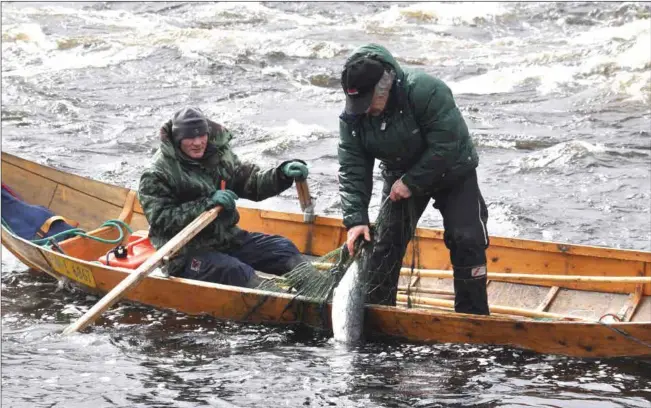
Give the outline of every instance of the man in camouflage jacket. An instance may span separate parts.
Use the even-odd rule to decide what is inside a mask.
[[[370,303],[395,304],[399,272],[407,245],[414,233],[416,226],[430,199],[434,199],[434,206],[442,213],[444,228],[444,241],[449,251],[454,274],[455,310],[461,313],[489,314],[486,289],[486,249],[489,244],[486,226],[488,212],[478,186],[476,170],[478,157],[465,122],[449,88],[442,81],[423,72],[401,68],[389,51],[380,45],[369,44],[356,49],[346,61],[341,80],[346,97],[346,109],[340,117],[339,169],[339,185],[344,221],[348,231],[347,243],[350,251],[360,235],[370,241],[368,209],[373,185],[373,169],[375,158],[380,160],[384,182],[382,203],[390,199],[388,221],[378,227],[373,254],[370,261],[371,291],[369,298]]]
[[[259,280],[254,270],[280,275],[291,270],[304,260],[295,245],[284,237],[246,231],[238,228],[239,215],[234,202],[239,196],[256,202],[279,194],[293,185],[294,179],[304,179],[308,172],[305,163],[299,160],[288,161],[275,168],[264,170],[253,164],[240,161],[230,147],[231,133],[219,124],[207,119],[198,108],[187,107],[180,110],[160,128],[161,146],[154,156],[152,165],[140,176],[139,199],[150,226],[149,236],[155,248],[160,248],[203,212],[218,205],[224,207],[217,219],[200,232],[180,250],[177,256],[170,261],[168,272],[173,276],[238,286],[257,287]]]

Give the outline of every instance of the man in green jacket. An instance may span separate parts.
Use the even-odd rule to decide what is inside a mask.
[[[199,108],[187,107],[178,111],[160,128],[161,146],[154,156],[152,165],[141,175],[139,187],[139,200],[150,225],[149,236],[156,249],[161,247],[203,212],[218,205],[224,208],[214,222],[206,227],[187,243],[168,266],[168,272],[173,276],[245,287],[257,287],[260,281],[254,270],[280,275],[291,270],[305,260],[293,243],[284,237],[246,231],[237,227],[239,216],[235,202],[238,196],[255,201],[260,201],[279,194],[290,187],[295,179],[305,179],[308,174],[307,166],[300,160],[287,161],[275,168],[264,170],[253,164],[240,161],[230,147],[231,133],[219,124],[207,119]]]
[[[391,200],[389,220],[376,231],[377,237],[370,261],[371,276],[369,302],[395,305],[399,272],[406,249],[420,218],[431,198],[443,217],[445,243],[449,251],[454,274],[455,310],[462,313],[489,314],[486,289],[486,249],[489,243],[486,226],[488,212],[478,185],[476,170],[478,157],[464,120],[449,89],[444,82],[425,73],[401,68],[389,51],[381,45],[369,44],[356,49],[345,63],[341,79],[346,98],[346,107],[340,118],[340,140],[338,149],[340,190],[344,222],[348,231],[347,244],[350,252],[359,236],[370,241],[368,209],[373,187],[373,168],[375,159],[379,159],[384,181],[382,201]]]

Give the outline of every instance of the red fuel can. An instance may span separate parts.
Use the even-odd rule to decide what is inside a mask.
[[[156,250],[151,243],[148,237],[148,231],[136,231],[130,235],[126,247],[126,257],[120,258],[115,256],[115,254],[113,250],[108,253],[108,256],[105,255],[98,258],[98,261],[105,265],[116,267],[131,269],[136,269],[150,257]]]

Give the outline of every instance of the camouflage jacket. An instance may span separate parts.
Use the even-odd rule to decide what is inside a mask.
[[[240,161],[229,145],[232,136],[230,132],[218,124],[209,120],[209,133],[208,146],[204,157],[200,160],[191,159],[175,146],[168,136],[164,125],[161,131],[161,145],[155,155],[149,168],[145,170],[140,179],[138,194],[140,202],[150,226],[149,233],[150,240],[156,248],[160,248],[197,217],[212,206],[211,197],[224,180],[227,189],[232,190],[241,198],[258,201],[274,196],[291,187],[293,180],[285,176],[280,169],[283,164],[275,168],[264,170],[253,164]],[[186,256],[197,252],[214,251],[227,251],[237,246],[235,237],[240,230],[237,226],[239,215],[237,209],[231,212],[220,214],[214,222],[206,227],[181,249],[171,263],[168,270],[172,274],[177,273],[184,265]]]

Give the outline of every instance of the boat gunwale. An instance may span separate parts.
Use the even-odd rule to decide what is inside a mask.
[[[651,262],[651,251],[615,248],[611,247],[567,243],[551,241],[547,241],[490,235],[490,246],[514,249],[531,250],[542,252],[567,254],[569,255],[643,262]],[[258,211],[262,219],[272,219],[303,223],[303,215],[297,212],[268,210],[242,206],[248,210]],[[442,239],[444,230],[437,228],[417,227],[416,237],[423,238]],[[315,225],[343,228],[342,218],[317,215],[314,221]]]
[[[618,248],[551,241],[547,241],[490,235],[490,246],[518,250],[531,250],[540,252],[564,254],[578,256],[651,263],[651,251]],[[117,190],[125,196],[117,201],[111,201],[105,197],[91,196],[114,206],[123,206],[129,192],[135,190],[68,172],[27,160],[3,151],[2,160],[31,173],[85,194],[89,194],[73,185],[66,180],[77,178]],[[237,206],[248,211],[257,212],[261,218],[276,219],[304,224],[303,214],[291,211],[276,211],[244,206]],[[314,225],[343,228],[342,217],[331,217],[317,214],[314,220]],[[425,238],[442,239],[443,233],[442,229],[426,227],[418,227],[416,233],[416,237]],[[62,177],[62,180],[53,179],[43,172],[40,173],[18,164],[27,163],[55,172]],[[133,212],[143,214],[138,200],[136,199]],[[647,266],[648,270],[642,276],[651,274],[651,266]]]
[[[418,313],[426,315],[467,316],[471,319],[510,322],[525,322],[529,323],[583,325],[605,324],[612,326],[651,325],[651,319],[646,322],[614,322],[604,323],[597,320],[577,320],[573,321],[563,320],[540,320],[519,316],[507,317],[503,314],[485,316],[424,308],[412,308],[393,306],[366,304],[364,308],[391,311],[397,310],[409,313]],[[260,296],[271,296],[291,300],[298,300],[304,303],[319,304],[303,296],[280,292],[272,292],[252,288],[240,287],[196,280],[171,276],[149,275],[144,279],[169,280],[186,285],[208,288],[235,293],[248,293]],[[2,230],[13,238],[26,244],[40,251],[46,252],[56,257],[64,258],[74,262],[111,272],[117,272],[129,275],[135,271],[127,268],[114,267],[92,261],[87,261],[67,255],[33,243],[12,233],[2,226]],[[55,275],[62,278],[70,279],[52,268],[51,271],[42,271],[51,276]],[[99,291],[95,288],[90,287],[78,281],[70,280],[73,284],[90,290]],[[158,307],[149,304],[147,306]]]

